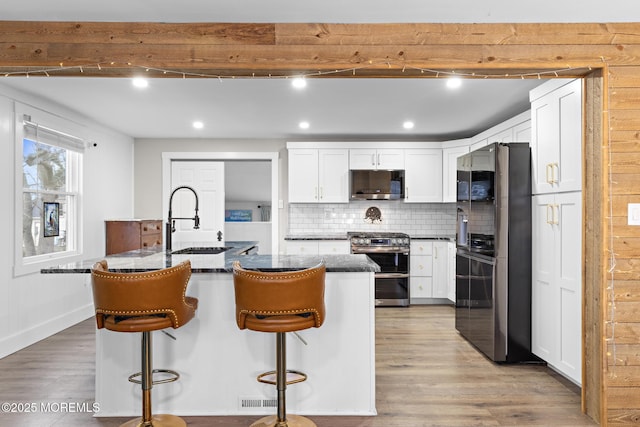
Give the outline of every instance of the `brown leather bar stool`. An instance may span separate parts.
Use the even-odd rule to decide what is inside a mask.
[[[233,264],[237,324],[240,329],[247,329],[255,331],[276,333],[276,370],[259,375],[258,381],[276,385],[278,407],[276,416],[271,415],[260,419],[252,424],[252,427],[280,427],[317,426],[311,419],[300,416],[286,414],[285,390],[287,385],[306,380],[306,375],[297,371],[286,371],[286,333],[322,326],[325,315],[324,293],[326,268],[323,263],[308,269],[289,272],[261,272],[243,269],[237,260]]]
[[[190,261],[183,262],[173,267],[155,271],[140,273],[118,273],[109,271],[106,259],[94,264],[91,271],[93,294],[97,326],[98,330],[103,328],[117,332],[142,332],[142,371],[129,377],[129,381],[140,384],[142,388],[142,417],[134,419],[122,424],[123,427],[186,426],[185,421],[176,416],[164,414],[160,415],[152,415],[151,404],[151,389],[153,385],[176,381],[180,375],[174,370],[152,369],[152,352],[151,331],[160,330],[171,327],[175,329],[183,326],[194,317],[198,302],[196,298],[185,296],[186,289],[191,275]],[[153,381],[153,373],[169,374],[166,378]]]

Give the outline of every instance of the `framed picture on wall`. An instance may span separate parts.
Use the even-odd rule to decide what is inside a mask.
[[[59,236],[59,203],[55,202],[44,202],[43,211],[44,237],[50,237]]]

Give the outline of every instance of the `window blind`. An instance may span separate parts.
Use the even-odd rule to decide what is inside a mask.
[[[78,152],[83,152],[86,146],[86,142],[84,139],[55,130],[30,121],[26,117],[23,121],[24,129],[24,138],[54,146],[63,148]]]

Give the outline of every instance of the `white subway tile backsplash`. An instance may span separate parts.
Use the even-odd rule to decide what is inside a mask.
[[[404,232],[411,235],[452,236],[456,234],[456,205],[452,203],[438,203],[410,204],[399,201],[386,201],[382,202],[366,201],[358,201],[345,204],[289,204],[289,225],[288,234],[316,234],[323,233],[332,234],[350,231],[377,231]],[[373,206],[378,207],[382,215],[382,221],[378,223],[370,223],[365,220],[365,213],[368,208]]]

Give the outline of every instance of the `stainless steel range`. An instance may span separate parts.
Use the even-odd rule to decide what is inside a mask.
[[[409,271],[410,239],[408,235],[403,233],[387,233],[349,232],[348,236],[350,240],[352,254],[365,254],[380,266],[381,271],[375,274],[375,306],[409,306]]]

